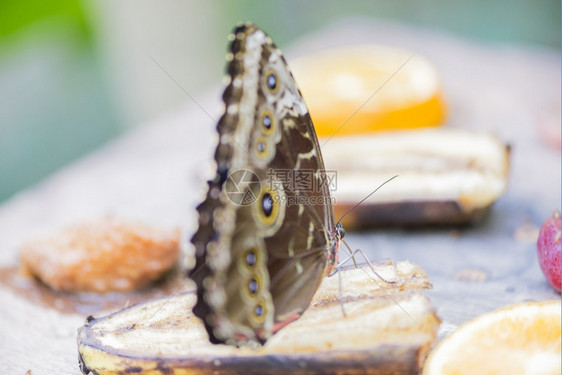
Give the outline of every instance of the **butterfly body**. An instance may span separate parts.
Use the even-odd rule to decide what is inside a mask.
[[[230,37],[231,47],[228,55],[227,84],[223,96],[225,110],[217,125],[218,143],[215,154],[216,172],[214,179],[209,181],[206,199],[198,206],[199,226],[191,241],[195,250],[196,265],[189,275],[197,285],[197,303],[192,311],[203,320],[211,342],[237,345],[262,344],[277,331],[300,316],[308,306],[321,281],[337,262],[338,244],[343,232],[340,226],[335,224],[329,184],[317,138],[306,105],[281,53],[263,31],[249,23],[236,28]]]

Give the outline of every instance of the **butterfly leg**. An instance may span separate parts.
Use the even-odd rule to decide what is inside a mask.
[[[350,254],[348,258],[341,262],[335,267],[333,272],[328,275],[328,277],[333,276],[337,272],[338,274],[338,279],[339,299],[343,317],[347,317],[345,310],[342,295],[343,297],[343,283],[341,273],[337,271],[342,271],[342,266],[350,260],[354,260],[353,261],[355,268],[359,268],[354,257],[355,254],[348,245],[344,242],[345,245]],[[365,258],[368,261],[364,255],[362,254]],[[380,278],[384,281],[382,277]],[[377,276],[381,276],[377,274]],[[357,249],[356,254],[358,250]]]
[[[347,315],[345,311],[343,300],[343,283],[342,279],[341,272],[338,273],[338,277],[339,299],[341,308],[343,316],[346,317],[347,317]]]
[[[350,247],[342,240],[342,241],[346,247],[346,248],[349,253],[349,254],[348,258],[347,258],[341,262],[340,262],[335,266],[333,271],[328,275],[328,277],[333,276],[337,271],[342,269],[344,264],[346,264],[349,260],[353,260],[354,266],[355,268],[359,268],[359,266],[356,261],[354,257],[354,254]]]
[[[352,254],[352,256],[357,255],[361,255],[365,261],[367,265],[376,276],[380,279],[386,283],[392,284],[396,282],[386,280],[378,273],[377,273],[372,264],[363,251],[357,248]],[[411,319],[414,320],[410,314],[395,300],[377,280],[369,275],[372,280],[377,284],[386,295],[389,298]],[[368,274],[366,270],[362,267],[361,269]],[[338,267],[335,268],[338,269]]]

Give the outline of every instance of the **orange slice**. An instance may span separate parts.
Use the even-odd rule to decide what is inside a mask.
[[[506,374],[561,374],[561,304],[559,299],[554,301],[522,303],[484,314],[460,326],[455,332],[445,339],[430,353],[424,368],[423,375]]]
[[[440,82],[436,69],[427,59],[410,51],[386,46],[372,45],[364,45],[327,50],[290,62],[291,69],[300,87],[311,114],[318,136],[326,136],[365,133],[386,130],[407,129],[442,125],[445,115],[445,109]]]

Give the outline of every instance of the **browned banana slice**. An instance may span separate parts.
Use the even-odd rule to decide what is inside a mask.
[[[338,183],[334,187],[336,218],[341,215],[386,180],[396,175],[399,176],[378,191],[365,202],[351,212],[342,222],[345,228],[367,228],[389,226],[415,226],[468,224],[480,220],[506,189],[509,167],[509,148],[494,135],[458,129],[425,129],[348,137],[334,137],[322,147],[327,171],[336,170]]]
[[[106,374],[284,374],[288,373],[309,374],[322,373],[371,374],[417,374],[425,356],[435,337],[440,322],[429,300],[422,292],[431,286],[425,273],[419,266],[408,262],[394,264],[376,265],[375,269],[387,282],[377,279],[369,268],[357,269],[342,272],[343,291],[341,295],[346,315],[343,315],[337,276],[325,279],[308,309],[300,319],[290,324],[269,340],[264,347],[256,349],[210,344],[202,324],[190,311],[196,297],[189,292],[133,306],[99,319],[89,319],[78,332],[78,346],[83,373]]]

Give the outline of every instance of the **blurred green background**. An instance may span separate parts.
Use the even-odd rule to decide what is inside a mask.
[[[187,99],[150,59],[155,58],[192,96],[221,81],[227,34],[238,21],[254,21],[274,37],[282,48],[303,34],[346,17],[360,16],[421,26],[489,44],[517,44],[560,50],[560,2],[551,0],[504,0],[488,1],[434,0],[430,1],[380,0],[357,1],[315,0],[256,1],[120,0],[60,1],[48,2],[37,0],[0,0],[0,201],[7,199],[20,190],[39,181],[57,169],[132,128],[185,105]]]

